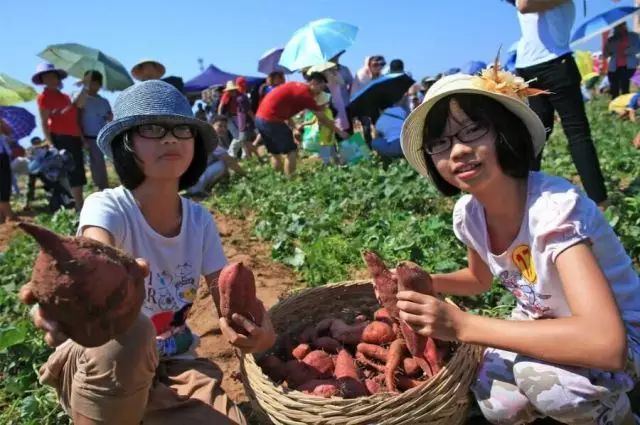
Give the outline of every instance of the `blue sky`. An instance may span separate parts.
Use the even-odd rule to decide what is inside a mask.
[[[198,58],[233,73],[256,75],[257,60],[267,49],[284,45],[294,31],[309,21],[327,16],[357,25],[360,30],[355,44],[343,57],[342,62],[354,71],[361,66],[365,55],[382,54],[388,59],[399,58],[404,59],[406,69],[419,78],[464,64],[470,60],[492,60],[501,44],[504,50],[520,37],[520,33],[514,7],[499,0],[317,0],[313,1],[287,0],[185,0],[180,2],[165,0],[112,0],[97,2],[74,0],[1,0],[3,41],[0,45],[0,70],[27,83],[39,61],[37,54],[49,44],[75,42],[100,49],[118,59],[128,68],[139,59],[145,57],[156,58],[166,65],[168,74],[182,76],[186,81],[199,73]],[[615,6],[632,5],[633,0],[622,0],[615,4],[610,0],[588,0],[588,17]],[[577,0],[576,26],[584,20],[582,0]],[[72,91],[74,79],[65,80],[65,91]],[[33,102],[25,106],[35,114],[36,110]],[[598,49],[596,41],[583,47]],[[107,93],[107,97],[112,101],[116,95]],[[33,135],[42,134],[37,128]]]

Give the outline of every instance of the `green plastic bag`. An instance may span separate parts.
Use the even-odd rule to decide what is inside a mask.
[[[369,159],[371,152],[364,139],[362,133],[356,132],[349,139],[341,141],[339,144],[339,152],[344,164],[354,164],[362,160]]]
[[[304,126],[302,136],[302,146],[304,150],[311,153],[315,153],[319,152],[320,148],[319,137],[319,126],[316,122],[316,124]],[[304,121],[307,122],[313,119],[313,113],[307,111],[304,116]]]

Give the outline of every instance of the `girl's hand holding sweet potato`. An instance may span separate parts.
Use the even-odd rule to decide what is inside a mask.
[[[407,322],[418,334],[445,341],[457,341],[460,330],[466,313],[463,312],[456,307],[438,299],[438,298],[413,291],[400,291],[396,294],[398,299],[397,306],[400,311],[400,318]]]
[[[230,344],[239,349],[244,353],[253,353],[265,351],[272,347],[276,339],[276,335],[269,315],[264,308],[264,304],[260,303],[263,312],[260,327],[247,318],[237,313],[233,314],[232,319],[236,327],[240,327],[245,330],[246,335],[236,332],[225,317],[220,318],[220,327],[221,331]]]

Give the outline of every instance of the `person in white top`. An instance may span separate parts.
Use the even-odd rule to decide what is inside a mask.
[[[586,115],[581,88],[581,77],[569,45],[572,25],[575,19],[575,8],[573,0],[506,0],[516,6],[522,35],[517,47],[516,64],[516,72],[527,81],[531,81],[531,86],[549,92],[531,99],[530,105],[539,117],[550,135],[554,128],[555,112],[559,115],[569,146],[571,156],[588,196],[603,207],[606,207],[607,194],[596,150],[592,138],[588,119]],[[542,155],[541,150],[535,164],[535,169],[540,170]]]
[[[467,296],[489,291],[494,277],[518,300],[510,321],[472,315],[434,297],[410,291],[398,293],[400,316],[422,335],[488,347],[472,390],[486,419],[495,424],[525,424],[543,416],[571,424],[635,424],[627,394],[638,381],[640,369],[640,280],[629,256],[596,204],[568,181],[530,170],[545,141],[545,127],[527,103],[527,96],[540,93],[512,74],[501,70],[487,69],[479,76],[459,74],[443,78],[431,87],[424,102],[408,116],[401,134],[403,153],[412,167],[429,178],[446,197],[466,192],[456,203],[453,214],[453,231],[467,249],[468,268],[450,273],[433,275],[433,285],[437,293]]]
[[[149,80],[131,87],[120,94],[114,105],[114,119],[98,133],[97,144],[106,156],[112,160],[122,186],[88,196],[82,210],[77,234],[115,246],[144,261],[149,272],[145,282],[145,298],[138,321],[123,334],[99,347],[85,348],[61,334],[59,326],[47,318],[39,308],[34,309],[34,323],[46,332],[46,342],[59,346],[41,369],[40,381],[55,388],[63,407],[76,424],[175,424],[246,423],[242,414],[220,389],[221,373],[209,360],[195,358],[192,350],[199,340],[186,325],[187,313],[195,298],[201,277],[205,279],[218,313],[220,303],[217,282],[220,271],[227,262],[215,223],[207,209],[179,196],[178,191],[193,185],[206,167],[206,158],[214,139],[212,128],[205,122],[196,119],[186,98],[172,86],[159,80]],[[271,347],[276,338],[267,312],[264,320],[257,324],[236,314],[232,320],[245,329],[247,336],[236,333],[225,318],[219,319],[220,329],[230,343],[244,352],[264,351]],[[21,291],[22,301],[31,304],[34,300],[28,283]]]

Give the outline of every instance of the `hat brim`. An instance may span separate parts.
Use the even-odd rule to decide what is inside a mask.
[[[135,64],[131,69],[131,74],[136,80],[141,81],[141,74],[142,66],[149,63],[155,65],[161,69],[161,73],[160,78],[165,75],[166,69],[164,65],[157,61],[153,60],[144,60]]]
[[[37,72],[32,77],[32,83],[36,85],[40,85],[44,84],[42,81],[42,76],[47,73],[54,73],[58,74],[60,80],[67,78],[68,74],[67,72],[61,69],[54,69]]]
[[[213,128],[206,122],[198,119],[176,114],[174,115],[166,114],[164,115],[145,115],[131,116],[112,121],[105,125],[98,135],[97,140],[98,146],[105,156],[113,161],[113,155],[111,147],[114,138],[123,133],[139,125],[155,123],[160,124],[171,124],[176,125],[185,124],[195,127],[201,139],[207,154],[213,151],[216,138]]]
[[[443,92],[426,100],[409,114],[403,125],[401,133],[401,145],[403,153],[409,164],[422,176],[428,177],[427,167],[424,155],[423,144],[425,135],[424,128],[426,118],[430,110],[439,100],[453,94],[477,94],[493,98],[499,102],[523,121],[531,136],[535,155],[539,155],[546,141],[546,134],[545,127],[533,110],[520,100],[508,96],[479,89],[469,88],[461,88]]]

